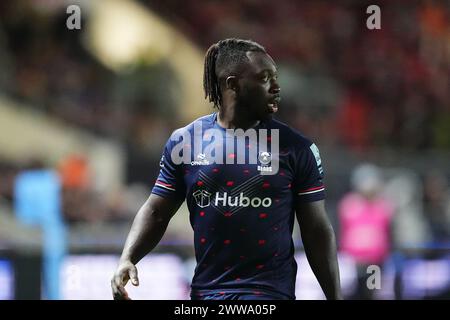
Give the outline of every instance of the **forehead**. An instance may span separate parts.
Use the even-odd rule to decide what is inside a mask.
[[[275,63],[271,57],[267,54],[262,52],[248,51],[246,54],[249,60],[249,61],[246,68],[248,72],[253,73],[259,73],[265,70],[269,70],[273,72],[277,71]]]

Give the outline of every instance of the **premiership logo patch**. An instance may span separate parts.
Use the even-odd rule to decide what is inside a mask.
[[[313,143],[310,147],[310,149],[312,152],[315,158],[317,166],[318,169],[320,174],[323,174],[323,169],[321,163],[321,159],[318,147]]]

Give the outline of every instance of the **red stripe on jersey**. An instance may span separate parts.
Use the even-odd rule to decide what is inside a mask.
[[[301,190],[298,192],[305,192],[312,191],[324,188],[324,185],[322,185],[322,186],[310,188],[305,190]]]
[[[168,184],[160,180],[158,180],[155,182],[168,187],[172,187],[172,185],[170,184]]]

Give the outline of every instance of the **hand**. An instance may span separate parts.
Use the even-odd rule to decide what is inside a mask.
[[[124,287],[131,278],[131,283],[135,286],[139,285],[137,270],[136,266],[130,261],[124,261],[119,263],[119,265],[111,281],[112,292],[114,300],[131,300],[128,295],[128,294]]]

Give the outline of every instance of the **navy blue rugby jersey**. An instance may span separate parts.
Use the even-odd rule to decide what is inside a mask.
[[[194,232],[194,242],[197,264],[191,286],[191,295],[198,297],[204,294],[221,293],[268,293],[280,298],[295,299],[295,283],[297,267],[294,257],[294,246],[292,236],[295,217],[294,203],[316,201],[324,199],[323,173],[319,152],[315,144],[285,124],[274,119],[259,123],[254,129],[258,132],[267,131],[267,135],[258,135],[256,145],[252,145],[249,139],[244,141],[245,163],[238,164],[239,151],[236,135],[231,135],[217,123],[217,112],[200,118],[183,128],[176,130],[166,144],[160,164],[160,171],[152,192],[160,196],[185,199],[190,213],[190,222]],[[201,140],[202,149],[195,149],[194,134],[200,137],[208,136],[208,129],[216,129],[223,135]],[[274,129],[278,129],[279,147],[275,155],[273,144]],[[278,160],[278,170],[268,174],[263,173],[271,170],[276,156]],[[250,163],[250,153],[255,154],[256,147],[256,162]],[[207,145],[217,147],[217,154],[207,149]],[[180,156],[190,155],[180,162]],[[263,141],[268,148],[260,148]],[[202,131],[193,129],[201,125]]]

